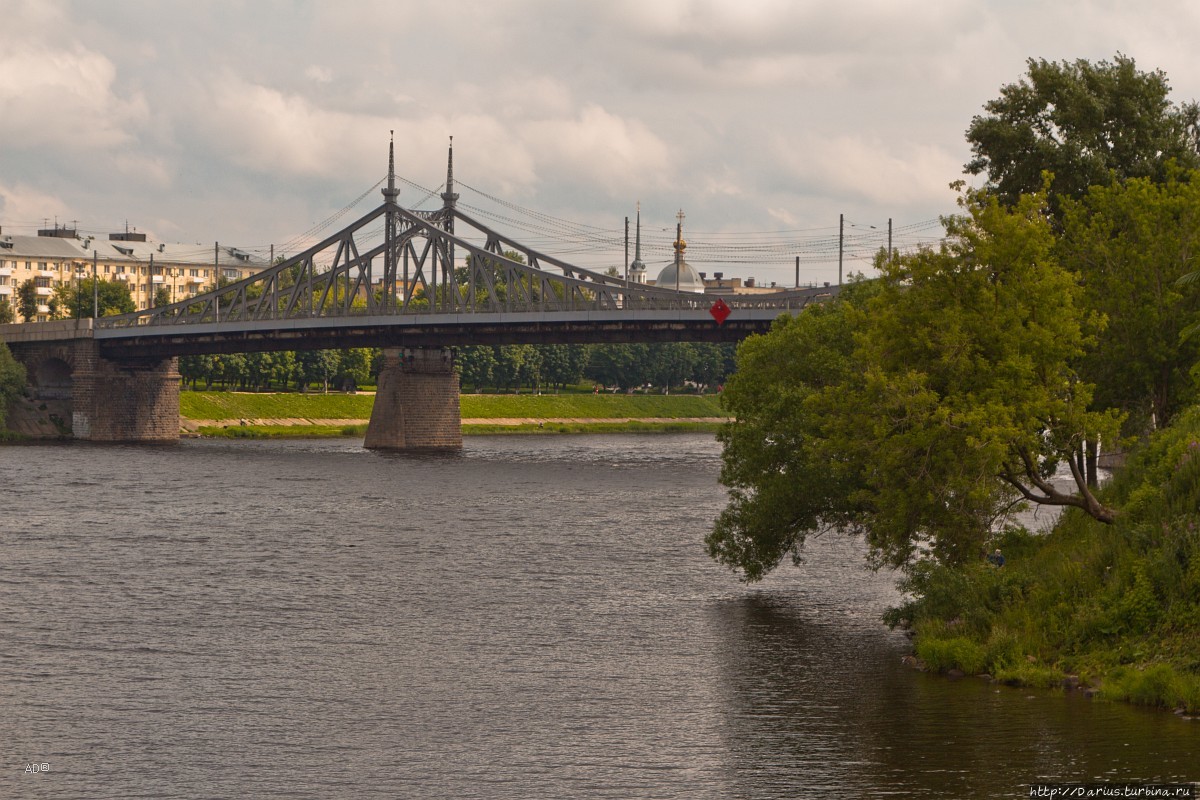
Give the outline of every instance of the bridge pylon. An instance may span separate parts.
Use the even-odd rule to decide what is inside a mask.
[[[454,452],[462,449],[462,444],[459,378],[454,368],[453,352],[448,348],[387,348],[383,349],[384,363],[377,380],[377,390],[364,443],[365,448],[375,450],[417,452]]]

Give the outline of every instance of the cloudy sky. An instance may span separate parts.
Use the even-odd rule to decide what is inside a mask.
[[[928,223],[955,208],[950,188],[970,154],[962,133],[983,104],[1024,73],[1026,58],[1103,60],[1121,52],[1169,75],[1176,102],[1199,97],[1200,3],[1034,0],[573,0],[339,0],[77,0],[0,0],[0,225],[5,233],[33,233],[47,219],[101,234],[132,226],[160,241],[233,244],[250,249],[298,247],[303,234],[363,194],[385,175],[388,131],[395,130],[398,174],[417,185],[437,189],[444,179],[447,140],[453,134],[462,202],[517,217],[479,193],[616,236],[640,199],[648,239],[666,237],[682,207],[689,242],[721,241],[734,253],[740,243],[792,241],[805,256],[802,281],[836,279],[836,254],[820,256],[842,213],[857,232],[894,220],[900,244],[937,235]],[[730,260],[726,273],[791,282],[793,266],[779,258],[763,265]],[[621,264],[624,256],[615,237],[611,252],[580,253],[586,265]],[[416,206],[426,195],[405,183],[400,202]],[[558,246],[550,232],[572,228],[551,223],[539,245],[552,252]],[[365,212],[380,200],[375,190],[354,209]]]

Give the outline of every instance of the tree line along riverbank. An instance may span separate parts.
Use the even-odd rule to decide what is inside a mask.
[[[578,394],[462,395],[460,402],[465,434],[715,431],[726,417],[717,395],[655,395],[614,393]],[[181,393],[181,428],[192,435],[244,438],[362,436],[375,398],[370,393],[258,393],[187,391]]]

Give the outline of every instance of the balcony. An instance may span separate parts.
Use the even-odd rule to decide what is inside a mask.
[[[133,276],[129,273],[119,273],[114,275],[114,280],[128,281],[133,280]]]
[[[185,279],[186,283],[193,284],[200,284],[204,283],[205,279],[201,277],[194,276],[190,276]]]
[[[48,296],[53,295],[54,291],[51,287],[42,287],[38,286],[40,287],[36,287],[36,294],[39,296]]]
[[[6,285],[0,285],[0,295],[13,295],[13,287]]]
[[[54,270],[44,269],[40,269],[35,271],[35,275],[39,277],[48,278],[52,278],[57,277],[58,272]]]
[[[152,276],[152,283],[159,284],[164,283],[164,276],[160,275],[156,275]]]
[[[50,310],[48,305],[39,304],[37,307],[37,312],[40,314],[49,314]]]
[[[13,274],[13,267],[0,266],[0,276],[4,276],[7,277]]]

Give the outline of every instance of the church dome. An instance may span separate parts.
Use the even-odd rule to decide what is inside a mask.
[[[679,265],[678,286],[676,282],[676,263],[671,261],[659,274],[655,284],[656,288],[676,289],[687,292],[703,293],[705,289],[704,283],[697,272],[685,261],[680,260]]]
[[[703,293],[705,289],[703,280],[700,276],[684,259],[684,254],[687,244],[682,235],[682,221],[684,216],[681,209],[678,215],[677,235],[673,247],[675,251],[675,259],[660,272],[655,284],[656,288],[664,288],[688,292]]]

